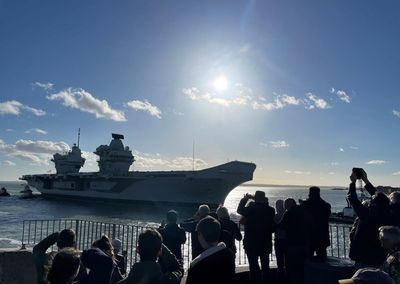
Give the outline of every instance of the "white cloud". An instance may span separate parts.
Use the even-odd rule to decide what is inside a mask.
[[[304,172],[306,171],[292,170],[285,170],[285,173],[289,174],[302,175],[309,175],[312,173],[308,171]]]
[[[54,84],[49,82],[45,83],[38,82],[34,82],[33,84],[32,82],[32,86],[41,88],[45,90],[45,91],[49,91],[53,89],[54,85]]]
[[[274,149],[279,148],[288,148],[290,146],[286,141],[282,140],[279,140],[275,141],[268,141],[268,143],[265,143],[261,142],[260,145],[262,146],[274,148]]]
[[[48,132],[39,128],[31,128],[33,129],[29,129],[24,132],[28,134],[34,132],[41,134],[48,134]]]
[[[143,101],[137,100],[133,100],[126,103],[131,108],[137,111],[137,110],[141,110],[147,112],[152,116],[154,116],[160,119],[162,118],[161,115],[162,113],[160,109],[156,106],[152,105],[149,101],[145,100]]]
[[[193,161],[192,157],[181,157],[171,158],[165,157],[159,153],[153,154],[145,153],[141,153],[134,149],[135,158],[136,162],[135,160],[134,166],[143,169],[155,169],[153,168],[163,169],[191,170],[193,166]],[[196,171],[197,170],[207,167],[207,163],[203,160],[199,158],[195,158],[194,162]]]
[[[334,166],[338,166],[339,164],[339,162],[331,162],[331,165]]]
[[[29,140],[21,140],[23,139],[16,141],[15,146],[16,150],[33,153],[42,153],[51,154],[68,152],[70,149],[69,145],[67,143],[63,142],[43,141],[39,140],[35,141]]]
[[[311,93],[307,93],[306,95],[306,99],[304,100],[304,104],[305,104],[307,109],[311,110],[316,108],[321,109],[325,109],[330,108],[329,104],[323,99]]]
[[[394,115],[400,118],[400,111],[394,110],[392,110],[393,115]]]
[[[387,163],[387,161],[381,160],[371,160],[369,161],[365,164],[372,165],[379,165]]]
[[[331,175],[335,175],[335,172],[330,172],[327,174]]]
[[[43,164],[47,165],[49,160],[50,160],[50,155],[47,159],[43,157],[39,157],[39,156],[34,154],[25,152],[17,151],[18,152],[10,153],[8,156],[31,162],[35,164]]]
[[[126,121],[125,115],[123,111],[115,110],[111,108],[106,100],[100,100],[94,97],[88,92],[80,88],[77,89],[69,88],[48,96],[46,98],[53,101],[61,101],[64,106],[76,109],[93,114],[98,118],[103,118],[112,120],[117,121]]]
[[[392,175],[398,176],[399,174],[400,176],[400,171],[396,172],[395,171]]]
[[[344,152],[344,150],[341,146],[339,149],[340,152]]]
[[[37,116],[42,116],[46,114],[46,112],[40,109],[33,108],[14,100],[10,101],[7,101],[0,103],[0,115],[4,115],[8,114],[13,115],[19,115],[21,114],[21,110],[25,110],[30,112]]]
[[[336,94],[339,98],[341,100],[347,103],[350,103],[350,98],[346,93],[346,92],[342,90],[338,90],[336,93]]]
[[[353,150],[357,150],[360,148],[356,146],[350,146],[349,148]]]
[[[9,132],[15,131],[13,130],[15,129],[11,129],[9,128],[4,131]]]
[[[13,162],[9,160],[3,160],[5,161],[0,161],[0,165],[9,166],[15,166],[17,165]]]

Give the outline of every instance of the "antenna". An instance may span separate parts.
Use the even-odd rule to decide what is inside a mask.
[[[192,169],[194,172],[195,168],[195,159],[194,161],[195,153],[195,141],[193,138],[193,142],[192,157]]]
[[[80,128],[78,128],[78,143],[77,144],[79,145],[77,145],[79,149],[80,141]]]

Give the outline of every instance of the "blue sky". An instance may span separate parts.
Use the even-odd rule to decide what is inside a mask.
[[[125,144],[131,147],[136,157],[134,170],[172,170],[191,169],[192,145],[195,140],[196,169],[211,166],[231,160],[253,161],[258,165],[254,181],[260,183],[285,184],[346,185],[352,166],[364,167],[376,184],[400,186],[400,150],[398,144],[400,136],[400,98],[398,92],[400,57],[400,2],[394,1],[234,1],[0,1],[0,180],[15,180],[23,174],[49,172],[55,168],[49,160],[54,152],[65,151],[76,141],[77,129],[81,128],[81,147],[88,161],[82,171],[97,170],[96,156],[92,153],[99,144],[109,144],[112,132],[125,134]]]

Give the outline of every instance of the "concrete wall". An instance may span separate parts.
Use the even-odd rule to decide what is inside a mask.
[[[36,284],[36,271],[33,260],[32,253],[26,250],[0,250],[0,284]]]

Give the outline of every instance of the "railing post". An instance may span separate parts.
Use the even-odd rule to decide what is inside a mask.
[[[111,238],[114,239],[115,239],[116,231],[116,224],[112,224],[112,234]]]
[[[79,232],[79,220],[76,219],[75,222],[75,234],[76,240],[78,240]],[[79,249],[78,245],[77,243],[77,246]]]

